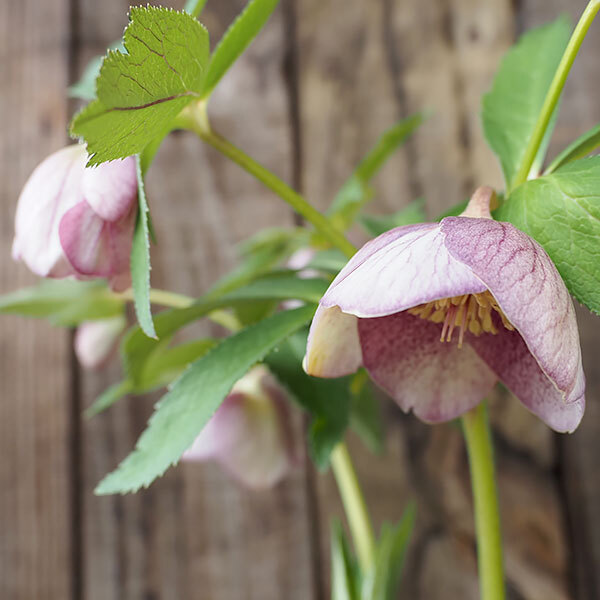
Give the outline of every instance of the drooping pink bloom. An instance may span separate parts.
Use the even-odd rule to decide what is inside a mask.
[[[304,364],[308,374],[324,377],[336,377],[352,373],[363,364],[373,379],[406,411],[411,410],[425,422],[439,422],[453,419],[481,402],[499,378],[527,408],[558,432],[572,432],[583,416],[585,383],[577,325],[572,300],[555,266],[539,244],[509,223],[492,220],[488,205],[494,193],[490,188],[479,188],[461,216],[444,218],[441,222],[398,227],[370,241],[344,266],[323,297],[311,327]]]
[[[240,482],[248,487],[258,489],[274,486],[286,476],[297,461],[296,441],[293,435],[286,392],[276,381],[264,366],[256,366],[236,383],[227,397],[188,450],[183,455],[183,460],[196,461],[215,460]]]
[[[110,357],[116,349],[119,340],[127,325],[127,322],[124,315],[119,315],[114,317],[92,321],[86,321],[80,324],[77,328],[74,341],[74,345],[75,353],[80,364],[87,369],[96,369],[102,367]]]
[[[55,152],[40,163],[30,176],[21,193],[16,211],[15,232],[12,252],[14,260],[23,260],[33,272],[41,276],[58,278],[72,276],[82,279],[99,277],[108,279],[112,288],[120,292],[130,286],[129,259],[137,209],[137,181],[134,157],[108,162],[93,168],[86,168],[86,151],[82,145],[72,145]]]

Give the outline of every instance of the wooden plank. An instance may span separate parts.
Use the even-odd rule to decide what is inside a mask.
[[[69,436],[71,405],[68,334],[40,322],[3,316],[0,320],[0,456],[0,597],[15,600],[71,598],[70,448]],[[32,283],[35,279],[23,265],[13,263],[10,258],[16,202],[22,186],[33,169],[46,155],[64,145],[67,115],[64,97],[68,70],[67,57],[69,6],[68,0],[49,0],[43,3],[28,1],[0,4],[0,72],[2,83],[0,98],[0,221],[2,225],[0,236],[0,292],[4,293]]]
[[[296,4],[300,70],[299,79],[303,186],[309,198],[322,204],[329,200],[367,147],[396,119],[427,107],[434,114],[377,179],[377,194],[373,210],[383,212],[399,208],[414,197],[424,194],[432,216],[465,198],[478,184],[502,185],[499,168],[481,136],[479,105],[481,94],[489,88],[499,59],[513,40],[517,25],[512,2],[479,3],[473,0],[455,0],[444,3],[395,3],[384,0],[367,4],[311,0]],[[404,417],[389,401],[386,405],[388,455],[382,460],[371,457],[353,440],[351,446],[376,524],[386,519],[397,519],[409,499],[417,500],[419,515],[417,529],[405,572],[403,595],[414,599],[477,598],[471,499],[465,453],[459,431],[451,426],[427,427],[410,416]],[[549,430],[511,398],[496,397],[491,411],[498,440],[498,462],[510,595],[515,598],[568,598],[568,536],[564,527],[554,439]],[[342,514],[333,481],[328,476],[318,482],[322,523],[333,513]],[[328,535],[322,531],[322,554],[327,556]]]
[[[313,568],[310,550],[310,528],[304,467],[274,490],[255,494],[239,488],[214,465],[182,465],[145,491],[128,498],[94,498],[91,493],[94,484],[131,450],[149,415],[152,399],[126,401],[84,426],[85,485],[83,490],[84,514],[85,599],[92,600],[201,597],[216,600],[258,599],[262,600],[303,599],[313,597]],[[236,243],[264,226],[291,223],[290,211],[255,181],[189,134],[174,134],[161,149],[146,184],[159,242],[153,250],[153,285],[197,296],[234,264]],[[278,12],[241,61],[221,83],[209,108],[215,127],[286,179],[291,178],[292,148],[287,93],[281,70],[285,49],[283,16]],[[83,0],[80,7],[82,55],[89,55],[119,36],[125,21],[124,4],[116,1],[101,3]],[[245,2],[239,0],[209,4],[204,17],[214,43]],[[107,374],[82,374],[84,404],[117,377],[115,365]],[[194,334],[223,333],[203,324],[192,329]],[[297,419],[295,433],[301,435],[301,424]]]

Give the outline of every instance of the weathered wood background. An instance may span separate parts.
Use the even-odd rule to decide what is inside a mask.
[[[104,387],[119,377],[116,363],[100,374],[83,373],[73,361],[70,334],[41,322],[3,317],[0,323],[0,592],[1,600],[245,600],[303,600],[328,598],[328,525],[330,516],[343,514],[332,479],[306,466],[274,491],[259,494],[242,491],[215,467],[186,465],[173,470],[149,490],[127,498],[92,496],[93,485],[128,453],[145,424],[154,399],[126,401],[91,422],[81,420],[81,412]],[[431,215],[467,196],[476,184],[500,184],[500,173],[482,138],[478,115],[480,95],[488,88],[500,57],[519,33],[565,11],[575,17],[585,6],[585,0],[439,0],[284,0],[264,32],[220,86],[209,108],[216,127],[323,207],[377,135],[397,119],[425,107],[434,114],[377,179],[376,211],[392,211],[419,195],[426,198]],[[498,398],[493,407],[510,598],[533,600],[600,599],[600,415],[599,322],[579,310],[590,404],[583,424],[573,436],[555,436],[510,398]],[[74,106],[65,100],[65,87],[78,76],[89,58],[120,37],[127,20],[127,0],[5,0],[0,3],[0,293],[31,283],[33,276],[9,258],[16,198],[30,171],[44,156],[65,144],[67,123]],[[401,597],[413,600],[475,599],[477,594],[471,501],[465,454],[459,432],[451,426],[426,427],[386,404],[387,455],[375,460],[353,439],[351,445],[376,523],[398,518],[410,499],[418,502],[418,525],[409,556]],[[161,150],[147,183],[160,241],[153,258],[155,285],[197,296],[235,262],[234,244],[263,226],[293,223],[290,211],[252,179],[189,135],[173,135]],[[600,120],[600,23],[595,24],[568,83],[552,148],[560,147]],[[242,0],[209,0],[204,19],[215,41],[242,6]]]

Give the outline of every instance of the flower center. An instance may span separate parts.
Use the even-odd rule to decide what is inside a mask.
[[[458,348],[462,347],[464,336],[466,330],[477,336],[483,333],[497,334],[498,330],[492,321],[492,311],[498,312],[504,326],[507,330],[515,330],[499,307],[496,301],[490,292],[486,290],[484,293],[468,294],[437,300],[408,309],[409,313],[430,321],[443,324],[440,341],[450,342],[455,328],[459,328]]]

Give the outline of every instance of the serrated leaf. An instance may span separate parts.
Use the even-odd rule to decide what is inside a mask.
[[[98,97],[74,117],[70,134],[84,138],[90,157],[88,164],[92,165],[140,153],[144,147],[160,134],[184,107],[199,96],[208,63],[208,32],[191,14],[149,6],[132,8],[130,12],[131,21],[124,33],[124,43],[127,53],[111,50],[104,60],[96,84]]]
[[[157,337],[153,321],[150,302],[150,250],[148,216],[149,210],[145,193],[145,187],[139,154],[136,158],[136,167],[138,190],[138,213],[133,238],[130,263],[135,312],[140,326],[145,334],[152,339]]]
[[[493,83],[491,91],[482,98],[482,117],[484,133],[489,144],[500,160],[506,183],[507,191],[511,191],[529,141],[532,135],[547,92],[555,72],[568,42],[571,30],[571,25],[567,17],[562,17],[551,23],[530,31],[522,36],[517,44],[509,50],[502,61]],[[538,166],[543,162],[552,127],[551,123],[535,160]]]
[[[272,348],[310,320],[315,310],[315,306],[306,306],[293,310],[279,313],[226,339],[208,354],[192,364],[157,405],[147,428],[138,440],[135,450],[110,474],[96,488],[96,494],[108,494],[133,492],[148,485],[179,460],[184,451],[188,448],[217,409],[236,381],[240,379],[252,365],[261,360]]]
[[[185,326],[217,309],[256,301],[297,299],[308,302],[317,303],[328,286],[328,282],[321,279],[301,279],[289,276],[282,277],[259,279],[227,294],[217,297],[208,294],[187,308],[164,311],[155,316],[154,322],[159,339],[166,338]],[[140,380],[145,363],[161,342],[148,338],[138,327],[130,330],[122,342],[121,349],[123,360],[128,377],[137,384]]]
[[[362,600],[359,593],[360,587],[360,573],[357,563],[352,554],[347,540],[342,527],[339,521],[336,520],[332,522],[331,531],[331,600]]]
[[[302,368],[302,360],[306,348],[307,332],[297,332],[265,358],[266,363],[277,378],[288,390],[296,402],[312,416],[308,434],[309,448],[312,459],[320,470],[328,467],[331,452],[343,437],[349,423],[351,398],[349,377],[334,379],[320,379],[307,375]]]
[[[567,163],[583,158],[598,148],[600,148],[600,123],[578,138],[556,157],[548,167],[544,174],[549,174],[555,171]]]
[[[572,162],[551,174],[525,183],[515,189],[512,195],[495,214],[497,219],[510,222],[535,239],[543,246],[555,264],[571,294],[595,313],[600,314],[600,157],[593,157]]]
[[[359,217],[360,222],[368,233],[374,237],[379,235],[396,227],[424,222],[426,220],[425,207],[425,203],[423,199],[419,199],[410,203],[405,207],[399,211],[390,215],[380,216],[370,215],[364,214]]]
[[[0,296],[0,313],[18,314],[30,317],[46,318],[54,324],[64,326],[74,326],[84,321],[108,318],[123,314],[125,303],[109,290],[105,283],[97,281],[87,282],[68,280],[55,280],[49,279],[40,281],[37,285]]]
[[[219,81],[259,32],[262,28],[277,5],[279,0],[250,0],[242,12],[230,26],[216,47],[211,57],[206,77],[202,89],[202,97],[205,98],[209,96]]]

